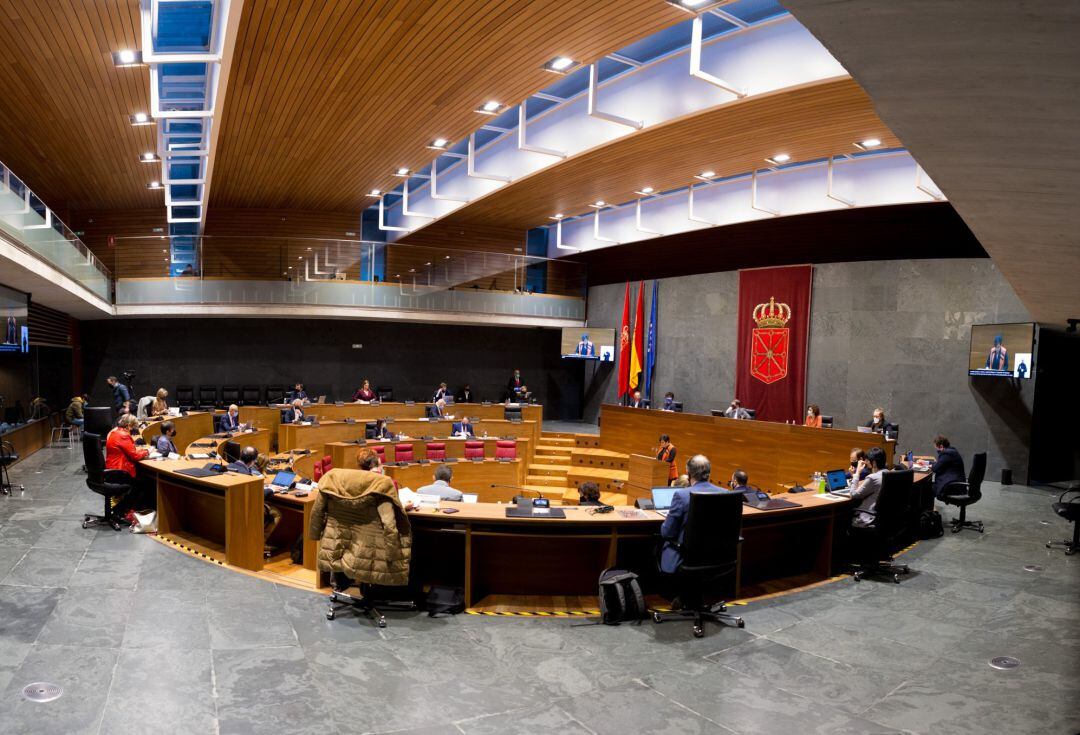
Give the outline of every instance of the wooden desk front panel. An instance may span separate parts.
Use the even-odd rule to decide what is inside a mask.
[[[748,472],[751,484],[773,494],[781,482],[805,482],[814,472],[847,467],[851,448],[877,446],[889,452],[891,448],[880,434],[867,434],[837,429],[816,429],[762,421],[737,421],[723,418],[603,405],[601,411],[601,444],[604,449],[629,453],[653,454],[660,434],[668,434],[678,450],[677,461],[681,470],[688,458],[698,453],[704,454],[711,460],[713,483],[726,484],[736,468]]]
[[[281,425],[279,435],[279,452],[294,449],[306,449],[321,450],[326,443],[353,441],[364,438],[365,428],[363,422],[326,422],[318,425]],[[486,429],[490,438],[505,436],[527,438],[531,440],[527,446],[530,453],[535,445],[539,426],[534,422],[517,423],[500,420],[482,420],[474,425],[474,432],[482,435]],[[436,440],[448,439],[452,431],[453,423],[449,421],[426,422],[414,418],[392,422],[392,430],[414,438],[431,435]]]
[[[164,419],[173,422],[177,433],[173,440],[175,446],[179,449],[184,449],[194,442],[213,433],[214,429],[212,414],[208,412],[190,412],[186,415]],[[150,423],[141,431],[141,435],[148,445],[152,446],[157,437],[161,435],[161,421],[155,421]]]
[[[13,446],[14,453],[18,455],[21,461],[38,450],[49,445],[53,423],[51,416],[41,419],[30,421],[12,430],[0,435],[0,440],[10,442]],[[104,448],[105,437],[102,437],[102,444]]]
[[[398,402],[386,402],[378,404],[346,403],[341,405],[333,404],[311,404],[304,410],[326,420],[342,420],[346,418],[352,418],[362,421],[374,421],[381,418],[404,419],[416,419],[425,417],[430,403],[419,403],[408,405]],[[466,404],[450,404],[445,411],[456,416],[467,416],[474,418],[500,420],[505,419],[505,404],[489,404],[470,403]],[[542,421],[542,405],[526,405],[521,407],[523,420]]]
[[[353,469],[357,468],[355,454],[360,445],[350,442],[335,442],[326,444],[324,453],[333,457],[333,466]],[[413,449],[413,460],[427,459],[426,440],[413,439],[401,442],[368,440],[364,446],[374,447],[383,446],[386,462],[399,461],[396,455],[396,444],[409,444]],[[446,451],[446,456],[460,459],[464,458],[465,439],[445,439]],[[474,440],[484,442],[484,457],[491,459],[495,458],[498,440],[493,438]],[[520,437],[517,441],[518,459],[529,456],[529,439]]]
[[[240,445],[241,449],[246,446],[253,446],[259,453],[269,455],[271,438],[268,429],[258,429],[252,432],[246,432],[230,437],[218,438],[213,435],[202,437],[192,444],[204,444],[214,443],[212,447],[188,445],[184,450],[184,454],[203,453],[211,450],[216,451],[221,458],[225,458],[224,445],[230,441],[235,441]]]
[[[271,448],[276,448],[278,444],[278,435],[281,422],[281,412],[278,408],[262,406],[240,406],[239,411],[239,417],[242,423],[251,422],[256,428],[268,430]]]
[[[449,465],[453,471],[451,486],[463,492],[478,494],[480,503],[508,502],[518,493],[514,488],[492,488],[491,484],[516,486],[520,484],[519,477],[524,468],[521,460],[509,462],[500,462],[486,460],[482,462],[456,462]],[[415,490],[434,482],[433,476],[435,469],[440,463],[412,464],[403,467],[387,465],[384,469],[386,475],[396,480],[400,487],[408,487]]]

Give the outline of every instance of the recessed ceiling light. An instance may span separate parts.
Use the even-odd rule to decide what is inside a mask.
[[[588,206],[598,209],[606,206],[606,202],[603,200],[598,200]]]
[[[716,172],[712,170],[706,170],[695,176],[695,178],[705,181],[709,181],[716,177]]]
[[[365,196],[372,197],[380,197],[382,193],[379,189],[373,189]]]
[[[879,147],[882,145],[882,141],[877,138],[868,138],[855,143],[855,146],[861,150],[867,150]]]
[[[696,14],[723,4],[729,0],[666,0],[667,3],[676,7],[682,10]]]
[[[765,159],[769,163],[774,165],[778,165],[786,163],[791,160],[791,155],[784,153],[780,153]]]
[[[549,216],[549,219],[556,220],[561,220],[564,216],[564,214],[560,213],[558,213],[552,216]]]
[[[491,115],[496,115],[506,108],[500,102],[493,100],[489,100],[476,109],[475,111],[482,114]]]
[[[565,56],[557,56],[543,65],[544,70],[562,74],[580,65],[580,62]]]
[[[147,184],[147,188],[154,190],[162,188],[161,182],[157,181],[153,181]]]
[[[445,150],[449,144],[449,140],[441,137],[436,139],[429,143],[427,147],[430,149],[439,150]]]
[[[138,112],[129,116],[129,122],[133,125],[149,125],[154,124],[154,120],[145,112]]]
[[[156,154],[152,152],[146,152],[141,155],[139,160],[142,162],[147,163],[155,162],[160,160]]]
[[[410,172],[409,168],[403,167],[399,167],[395,172],[394,176],[404,177],[408,177]]]
[[[640,195],[648,195],[654,192],[654,188],[650,186],[647,186],[635,192]]]
[[[141,51],[129,49],[123,49],[112,54],[113,61],[116,66],[122,67],[140,65],[142,62],[142,56]]]

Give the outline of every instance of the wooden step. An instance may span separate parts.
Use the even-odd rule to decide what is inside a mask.
[[[528,473],[532,475],[556,475],[564,478],[570,467],[569,465],[535,463],[531,463],[528,468]]]
[[[533,459],[542,464],[559,465],[571,465],[571,457],[569,454],[565,455],[550,455],[537,453]]]
[[[629,458],[627,454],[596,448],[576,448],[572,454],[572,464],[576,466],[593,467],[598,468],[620,470],[628,470]]]
[[[572,447],[576,445],[576,439],[573,437],[555,436],[551,436],[546,433],[541,434],[540,442],[546,445]]]
[[[611,469],[571,466],[567,478],[568,485],[575,488],[583,482],[590,481],[597,483],[602,493],[607,492],[615,493],[622,492],[621,485],[628,480],[628,471]]]
[[[564,446],[558,445],[539,444],[536,448],[536,453],[559,454],[564,454],[568,457],[576,448],[568,445]]]
[[[598,448],[600,445],[600,439],[599,435],[590,435],[578,434],[575,441],[575,446],[579,448]]]
[[[567,487],[567,481],[565,476],[541,475],[530,475],[526,476],[526,482],[524,486],[534,485],[538,486],[562,488]]]

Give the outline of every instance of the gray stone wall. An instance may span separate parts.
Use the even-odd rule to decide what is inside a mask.
[[[816,403],[842,428],[867,420],[875,406],[883,406],[890,420],[900,425],[900,449],[932,454],[931,440],[936,433],[946,433],[968,461],[975,451],[988,451],[988,475],[996,479],[1002,467],[1012,468],[1018,482],[1026,479],[1034,378],[1018,388],[1011,381],[967,376],[970,324],[1031,321],[1031,317],[989,258],[823,264],[815,267],[811,316],[807,401]],[[704,413],[727,404],[734,391],[738,272],[721,272],[660,280],[657,365],[654,399],[671,389],[689,412]],[[590,327],[620,327],[623,285],[590,287],[588,309]],[[595,421],[601,402],[614,402],[617,382],[614,370],[600,370],[586,386],[585,419]],[[646,282],[646,315],[649,311],[652,282]]]

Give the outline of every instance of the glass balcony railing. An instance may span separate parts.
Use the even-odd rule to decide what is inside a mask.
[[[0,163],[0,229],[17,245],[36,255],[105,301],[110,301],[111,273],[73,232],[7,167]]]
[[[195,238],[189,262],[178,263],[175,249],[170,249],[167,237],[118,238],[113,250],[117,305],[178,304],[295,304],[522,316],[583,321],[585,312],[585,268],[580,264],[517,253],[349,240],[245,236],[204,236]]]

